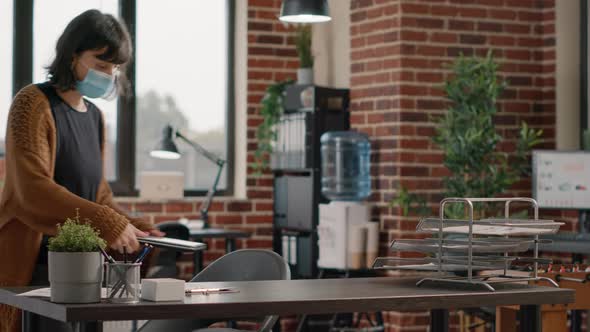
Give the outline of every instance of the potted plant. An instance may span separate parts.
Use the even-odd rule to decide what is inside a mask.
[[[497,112],[496,103],[506,86],[506,82],[498,78],[496,73],[498,66],[490,52],[485,58],[459,56],[451,66],[453,76],[445,83],[444,90],[450,103],[448,111],[437,120],[436,133],[432,140],[444,151],[444,164],[452,175],[443,178],[444,197],[494,197],[505,192],[524,175],[530,174],[530,165],[527,153],[540,142],[541,130],[536,131],[528,127],[526,123],[521,124],[514,154],[510,156],[506,153],[497,149],[503,138],[496,130],[493,119]],[[392,201],[392,205],[401,207],[405,216],[409,208],[416,210],[424,206],[425,201],[414,194],[410,194],[403,187],[398,197]],[[461,218],[465,215],[461,204],[451,204],[445,212],[451,217]],[[493,206],[481,206],[478,212],[481,216],[492,213]]]
[[[297,29],[295,37],[295,43],[297,52],[300,62],[300,67],[297,71],[297,84],[303,84],[308,85],[313,84],[314,79],[313,72],[313,64],[314,60],[313,56],[311,52],[312,34],[311,25],[300,25]]]
[[[284,110],[283,103],[284,93],[287,85],[292,84],[292,80],[286,80],[269,85],[262,100],[262,105],[260,111],[263,120],[258,127],[256,132],[257,144],[257,149],[254,154],[254,162],[252,165],[255,174],[260,175],[264,170],[268,168],[270,156],[273,151],[273,144],[277,139],[277,130],[276,126],[279,121]]]
[[[88,219],[84,224],[80,220],[79,212],[76,210],[76,217],[67,219],[63,224],[58,224],[57,235],[49,239],[48,250],[48,264],[51,299],[52,302],[65,303],[91,303],[100,302],[103,271],[103,259],[99,250],[106,248],[106,242],[99,235],[98,231],[92,228]]]

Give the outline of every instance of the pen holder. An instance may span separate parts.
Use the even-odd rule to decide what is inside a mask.
[[[106,278],[107,300],[108,302],[119,303],[135,303],[139,302],[140,294],[140,271],[141,263],[131,263],[115,262],[115,263],[106,263]]]

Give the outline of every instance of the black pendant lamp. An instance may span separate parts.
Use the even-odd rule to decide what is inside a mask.
[[[330,21],[329,9],[327,0],[283,0],[279,19],[282,21],[292,23],[318,23]]]

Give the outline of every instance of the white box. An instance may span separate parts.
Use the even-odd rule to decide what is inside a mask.
[[[360,202],[341,202],[335,201],[328,204],[320,204],[319,209],[318,242],[319,250],[318,267],[323,268],[335,268],[340,269],[357,268],[358,262],[355,258],[361,256],[364,251],[366,234],[362,232],[363,225],[369,221],[370,213],[368,205]]]
[[[140,173],[140,198],[149,199],[182,199],[184,195],[184,174],[181,172],[155,171],[145,171]]]
[[[150,301],[183,301],[185,294],[185,281],[183,280],[168,278],[155,278],[151,279],[142,279],[141,286],[141,298]]]

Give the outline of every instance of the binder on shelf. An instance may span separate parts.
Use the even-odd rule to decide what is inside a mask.
[[[307,112],[299,112],[295,113],[282,114],[276,128],[277,132],[277,142],[273,146],[273,152],[271,156],[271,169],[296,169],[309,168],[309,164],[311,147],[311,115]]]

